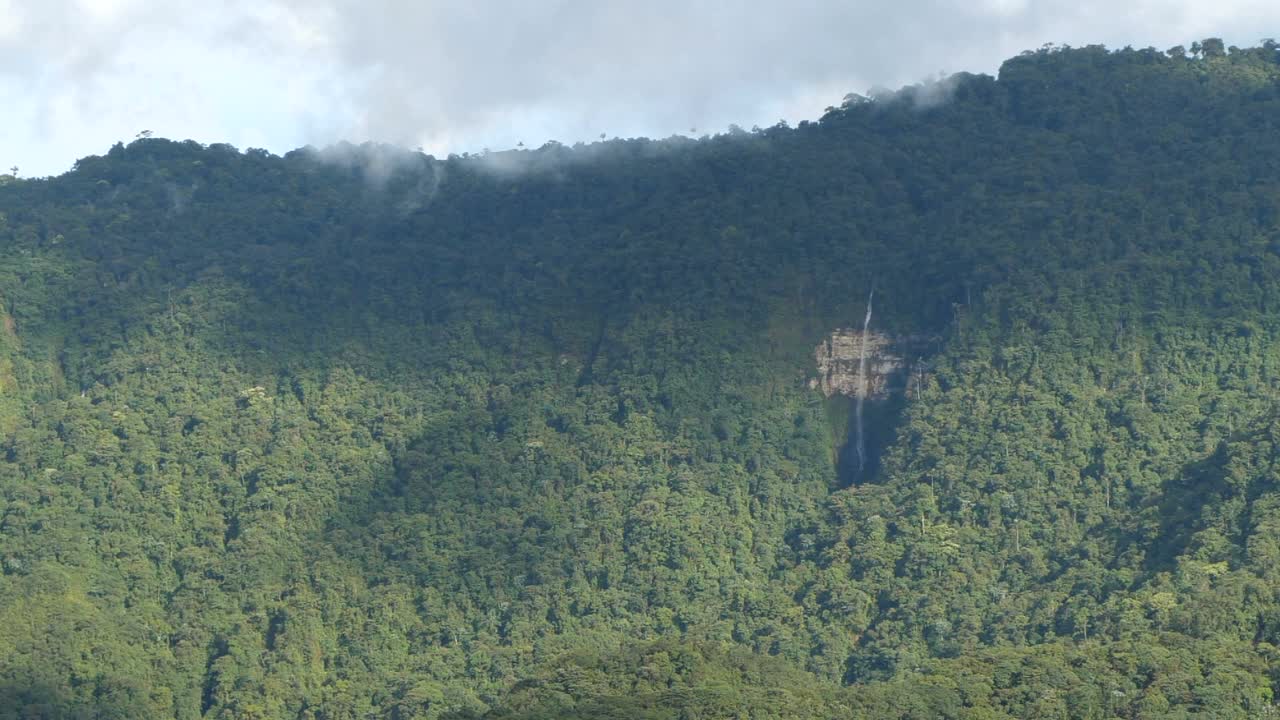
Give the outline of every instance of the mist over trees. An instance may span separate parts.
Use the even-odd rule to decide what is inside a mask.
[[[0,718],[731,718],[1265,717],[1274,712],[1280,627],[1280,415],[1280,69],[1275,42],[1240,49],[1209,39],[1179,50],[1048,47],[1007,60],[997,78],[968,74],[871,98],[851,97],[817,121],[666,142],[637,139],[439,159],[381,147],[285,154],[142,137],[48,180],[0,179]],[[861,326],[873,286],[877,332],[926,339],[910,392],[866,410],[876,471],[849,483],[836,467],[851,434],[852,400],[814,390],[814,348],[835,329]]]

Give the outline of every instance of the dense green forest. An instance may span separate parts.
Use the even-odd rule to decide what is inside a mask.
[[[1280,46],[1228,49],[1212,38],[1183,51],[1048,47],[1007,60],[996,78],[967,74],[870,98],[851,95],[816,121],[690,139],[624,140],[437,159],[388,147],[350,146],[285,154],[149,138],[114,147],[55,179],[0,178],[0,718],[438,719],[631,718],[1263,718],[1280,711]],[[877,332],[928,339],[908,390],[868,408],[872,471],[841,472],[851,434],[851,400],[814,390],[814,348],[835,329],[861,326],[873,288]]]

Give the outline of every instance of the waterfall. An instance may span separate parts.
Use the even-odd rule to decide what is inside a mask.
[[[863,418],[863,406],[865,398],[868,393],[866,374],[866,361],[867,337],[872,314],[872,302],[874,295],[874,286],[869,294],[861,339],[855,406],[855,417],[856,449],[859,475],[864,471],[866,462],[866,453]]]

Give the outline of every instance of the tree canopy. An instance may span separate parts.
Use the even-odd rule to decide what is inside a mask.
[[[852,95],[817,121],[690,139],[635,139],[439,158],[376,145],[271,153],[141,136],[50,180],[0,177],[0,718],[749,718],[1263,717],[1275,712],[1280,631],[1280,64],[1275,43],[1241,49],[1211,38],[1184,50],[1047,47],[1007,60],[996,77],[966,74],[869,98]],[[814,390],[814,347],[834,329],[860,325],[873,286],[877,333],[926,339],[910,391],[870,409],[878,468],[852,485],[836,468],[850,430],[848,402]]]

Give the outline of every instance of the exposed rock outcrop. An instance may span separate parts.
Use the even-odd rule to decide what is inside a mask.
[[[929,345],[930,339],[916,336],[893,337],[872,331],[866,333],[866,399],[874,401],[888,399],[892,394],[901,392],[907,387],[913,366]],[[815,348],[815,355],[818,377],[810,381],[810,386],[820,390],[828,397],[841,395],[855,399],[859,393],[859,361],[863,346],[863,331],[843,328],[834,331]]]

